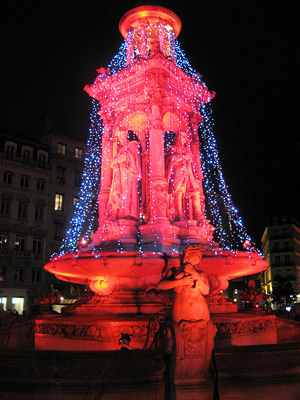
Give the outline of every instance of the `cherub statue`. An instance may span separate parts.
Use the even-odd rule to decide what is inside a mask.
[[[165,290],[174,289],[176,294],[173,307],[173,320],[178,323],[182,320],[191,321],[196,321],[203,320],[208,321],[210,317],[208,306],[204,298],[205,295],[208,295],[210,289],[207,276],[201,269],[202,253],[200,248],[196,246],[190,246],[184,251],[183,266],[179,269],[174,268],[167,270],[164,276],[157,286],[160,289]]]

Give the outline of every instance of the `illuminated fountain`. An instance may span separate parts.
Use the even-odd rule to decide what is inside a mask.
[[[208,168],[216,168],[219,159],[214,155],[215,149],[208,132],[210,128],[209,105],[215,94],[207,88],[200,75],[186,65],[183,53],[179,49],[176,39],[181,29],[181,22],[175,14],[165,8],[154,6],[142,6],[125,13],[118,26],[125,40],[124,54],[118,67],[113,62],[110,69],[101,68],[94,83],[85,87],[85,91],[94,99],[95,110],[101,110],[93,117],[101,118],[95,135],[100,139],[85,166],[98,165],[99,169],[86,173],[88,179],[92,174],[99,177],[98,210],[98,227],[91,236],[71,226],[69,233],[79,246],[54,257],[44,268],[61,280],[87,285],[95,295],[73,309],[75,315],[56,322],[53,330],[42,320],[37,323],[37,348],[72,348],[75,339],[79,350],[89,349],[106,350],[117,349],[119,336],[126,331],[130,334],[133,348],[145,348],[145,339],[149,342],[149,322],[155,314],[167,318],[167,311],[173,310],[174,328],[177,339],[177,352],[183,360],[205,358],[209,361],[215,331],[203,296],[210,294],[210,301],[228,286],[228,281],[234,278],[257,273],[266,269],[267,263],[251,246],[250,239],[243,229],[225,189],[219,184],[219,197],[223,195],[223,205],[228,213],[229,241],[224,241],[217,192],[210,184]],[[230,246],[234,230],[238,233],[240,244],[245,244],[246,250],[234,250]],[[84,213],[85,201],[78,205],[76,220]],[[200,338],[207,337],[207,351],[199,348]],[[57,332],[69,330],[60,343]],[[200,138],[208,138],[211,145],[202,144]],[[82,321],[89,314],[89,323]],[[177,377],[186,378],[177,370]],[[176,295],[170,292],[169,288],[174,288]],[[88,187],[85,192],[89,193],[93,190]],[[201,298],[199,307],[194,306]],[[184,251],[184,263],[181,256]],[[181,369],[186,371],[186,364]]]

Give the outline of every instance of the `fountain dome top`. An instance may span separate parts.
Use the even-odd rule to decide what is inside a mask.
[[[173,30],[176,38],[179,34],[182,26],[181,22],[179,18],[176,14],[169,10],[163,7],[151,5],[145,5],[130,10],[125,14],[124,14],[119,23],[119,29],[123,37],[126,38],[128,33],[131,29],[137,28],[141,25],[146,24],[153,24],[151,25],[161,24],[165,26],[167,30]]]

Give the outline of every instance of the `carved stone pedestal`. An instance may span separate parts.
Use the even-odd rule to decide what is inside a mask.
[[[205,400],[211,399],[211,389],[208,384],[208,375],[214,344],[214,339],[216,332],[216,328],[212,321],[207,321],[200,320],[195,322],[187,321],[182,321],[174,325],[176,341],[176,351],[174,369],[174,390],[176,393],[176,399],[189,399],[200,398]]]
[[[180,323],[175,325],[176,349],[176,354],[174,374],[174,380],[175,388],[179,388],[180,386],[193,385],[197,386],[202,381],[206,380],[211,360],[212,352],[214,345],[214,339],[216,332],[216,328],[212,321],[205,322],[207,321],[200,320],[195,322],[187,321],[180,321]]]
[[[206,243],[212,246],[212,234],[213,228],[207,220],[200,221],[190,220],[185,221],[178,221],[173,223],[178,229],[177,235],[181,242],[184,247],[190,244],[198,243]]]
[[[145,225],[140,225],[139,229],[141,237],[141,242],[144,250],[149,251],[157,251],[162,252],[167,254],[171,254],[175,251],[177,252],[179,248],[180,241],[177,236],[178,236],[179,228],[173,225],[165,218],[159,218],[154,221],[149,221],[149,223]]]
[[[118,242],[121,244],[127,244],[136,245],[137,241],[137,221],[130,219],[121,219],[114,221],[107,221],[104,226],[99,227],[97,231],[92,237],[93,241],[90,246],[91,248],[100,247],[106,248],[110,246],[115,249]]]

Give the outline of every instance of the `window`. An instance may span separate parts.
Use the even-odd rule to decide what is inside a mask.
[[[15,248],[16,250],[21,252],[25,251],[25,237],[19,234],[17,234],[16,237],[15,244]]]
[[[41,255],[42,253],[42,240],[40,239],[35,239],[37,238],[33,239],[33,251],[35,255]]]
[[[27,214],[27,202],[23,201],[19,201],[18,208],[18,218],[26,218]]]
[[[290,255],[285,255],[285,263],[286,265],[290,265],[291,262]]]
[[[29,188],[29,184],[30,178],[28,175],[22,175],[21,178],[20,182],[20,186],[24,188]]]
[[[66,155],[66,151],[67,145],[63,143],[58,143],[57,151],[59,153],[57,154]]]
[[[37,181],[37,190],[41,192],[45,190],[45,181],[44,179],[40,179],[40,177]]]
[[[20,315],[23,314],[24,308],[24,298],[22,297],[12,297],[12,299],[11,301],[13,305],[13,311],[14,309],[16,313]]]
[[[11,144],[8,144],[6,147],[6,152],[5,150],[6,155],[6,159],[11,160],[13,159],[15,152],[15,146]]]
[[[67,170],[63,167],[59,166],[57,166],[56,183],[59,183],[64,184],[65,182],[65,170]]]
[[[81,181],[82,172],[80,171],[75,171],[74,184],[76,187],[80,187]]]
[[[0,248],[6,248],[8,244],[8,235],[5,233],[0,233]]]
[[[28,164],[29,164],[31,157],[31,151],[27,149],[25,149],[24,151],[23,149],[22,156],[23,163]]]
[[[279,242],[274,242],[273,245],[273,250],[278,250],[279,248]]]
[[[39,268],[33,268],[32,271],[32,282],[35,283],[40,283],[41,271]]]
[[[64,224],[59,222],[56,222],[55,225],[55,229],[54,238],[55,240],[59,240],[63,238],[64,232]]]
[[[3,175],[3,183],[7,184],[11,184],[12,182],[12,172],[8,171],[5,171]]]
[[[7,297],[0,297],[0,304],[1,304],[4,311],[6,311]]]
[[[80,159],[82,159],[83,155],[83,149],[79,148],[76,147],[75,150],[75,158]]]
[[[280,256],[275,256],[275,263],[276,265],[280,265]]]
[[[41,222],[43,219],[43,206],[39,205],[37,205],[35,206],[35,210],[34,217],[35,221]]]
[[[19,267],[17,267],[16,269],[15,267],[14,277],[14,281],[17,282],[21,282],[23,281],[24,273],[24,269]]]
[[[0,282],[1,282],[5,281],[6,277],[6,266],[1,265],[0,268]]]
[[[46,162],[46,155],[44,154],[39,154],[38,159],[38,163],[39,167],[44,168],[45,168]]]
[[[64,207],[64,194],[58,193],[56,193],[55,198],[55,208],[54,206],[55,211],[63,211]]]
[[[2,198],[1,200],[0,211],[0,215],[3,216],[9,216],[10,210],[10,199]]]

